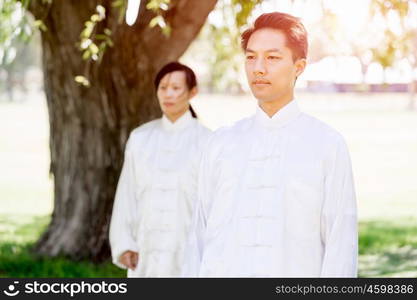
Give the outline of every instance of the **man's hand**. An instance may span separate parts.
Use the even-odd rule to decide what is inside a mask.
[[[136,252],[128,250],[129,251],[125,251],[121,256],[120,255],[119,262],[128,268],[132,270],[134,270],[138,264],[139,254],[140,253]]]

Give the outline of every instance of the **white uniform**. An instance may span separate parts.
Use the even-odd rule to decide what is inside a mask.
[[[270,118],[258,107],[256,114],[235,124],[231,127],[218,130],[211,138],[203,155],[200,171],[198,204],[189,241],[187,260],[183,276],[222,277],[357,277],[357,211],[350,159],[346,145],[341,135],[317,119],[300,112],[296,102],[292,101]]]
[[[183,263],[184,249],[191,221],[192,214],[197,198],[197,185],[198,169],[201,157],[201,152],[209,135],[210,131],[202,126],[187,112],[174,123],[170,122],[165,116],[145,124],[132,131],[126,146],[124,163],[117,188],[110,228],[110,240],[113,262],[121,268],[126,268],[119,263],[119,258],[122,253],[128,250],[139,252],[139,262],[135,270],[128,270],[128,277],[163,277],[180,276]]]

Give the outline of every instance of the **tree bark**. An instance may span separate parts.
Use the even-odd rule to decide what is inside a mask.
[[[179,58],[199,32],[209,13],[215,6],[216,0],[197,1],[191,0],[171,0],[171,5],[165,16],[172,29],[170,37],[166,38],[158,27],[150,28],[148,24],[155,14],[145,8],[146,4],[142,2],[137,22],[132,27],[117,22],[119,9],[111,7],[112,0],[54,0],[50,3],[32,0],[29,9],[36,18],[44,22],[48,30],[41,33],[44,82],[49,114],[51,163],[50,170],[54,180],[54,207],[51,223],[34,247],[37,253],[50,256],[63,255],[75,259],[90,259],[97,262],[107,259],[109,255],[108,231],[115,191],[123,160],[124,145],[131,130],[141,124],[162,115],[154,95],[153,80],[156,71],[165,63]],[[77,47],[84,24],[90,17],[99,3],[106,8],[106,19],[99,23],[99,29],[111,28],[114,47],[107,49],[100,63],[91,63],[87,76],[91,83],[91,87],[83,87],[74,81],[74,76],[84,74],[86,63]]]

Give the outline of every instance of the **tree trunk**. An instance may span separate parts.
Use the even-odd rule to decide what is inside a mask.
[[[109,258],[108,229],[116,186],[123,160],[124,146],[130,131],[135,127],[161,115],[153,90],[153,78],[157,70],[165,63],[179,58],[198,33],[217,1],[171,0],[171,5],[165,16],[172,29],[170,37],[166,38],[158,27],[150,28],[148,24],[155,14],[145,8],[146,3],[142,3],[137,23],[131,27],[117,22],[119,9],[111,7],[112,0],[103,1],[93,0],[54,0],[49,4],[45,1],[31,1],[29,9],[36,18],[44,22],[48,30],[41,33],[42,38],[44,82],[49,114],[50,128],[51,174],[54,178],[54,208],[51,222],[34,249],[37,253],[50,256],[63,255],[76,259],[90,259],[97,262]],[[91,63],[87,76],[91,83],[91,87],[83,87],[74,81],[75,76],[84,74],[86,62],[82,60],[81,53],[77,48],[79,34],[99,3],[106,8],[106,19],[99,23],[98,31],[111,28],[114,47],[107,49],[101,63]]]

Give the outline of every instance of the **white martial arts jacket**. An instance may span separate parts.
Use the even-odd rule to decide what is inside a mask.
[[[119,255],[128,250],[139,252],[139,263],[135,270],[128,270],[128,277],[163,277],[180,276],[183,263],[184,250],[191,221],[192,214],[197,198],[197,178],[202,149],[209,136],[210,131],[202,126],[187,112],[174,123],[163,117],[145,124],[132,131],[128,140],[125,151],[125,159],[117,188],[110,227],[110,240],[113,263],[122,268],[126,268],[119,263]]]
[[[347,147],[341,135],[320,121],[299,111],[296,101],[292,101],[270,118],[259,106],[255,115],[238,122],[232,127],[220,129],[213,134],[203,155],[199,181],[199,198],[189,242],[183,276],[221,277],[357,277],[357,210],[350,158]]]

